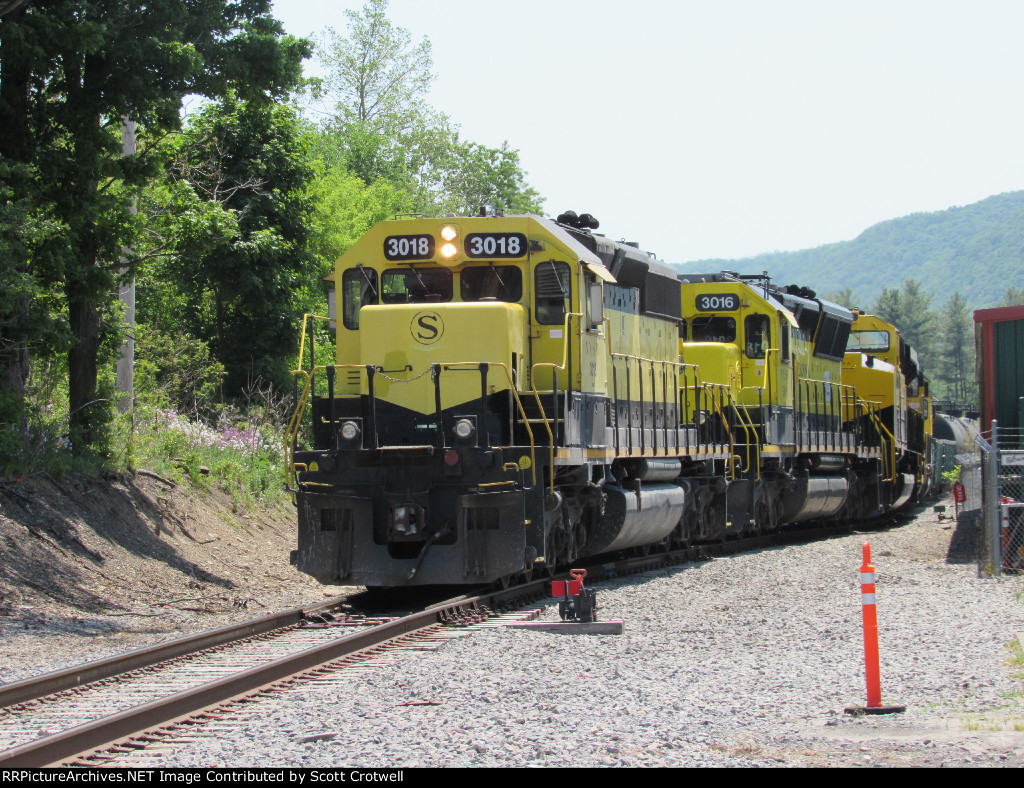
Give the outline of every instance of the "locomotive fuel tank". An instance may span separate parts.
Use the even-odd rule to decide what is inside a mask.
[[[606,499],[603,516],[596,521],[587,539],[587,554],[596,554],[659,542],[668,537],[679,523],[686,505],[685,493],[682,487],[666,484],[645,484],[640,482],[634,490],[610,485],[604,488]]]
[[[835,515],[841,510],[848,498],[850,486],[846,476],[819,476],[797,475],[792,489],[783,498],[783,512],[781,518],[783,522],[798,522],[812,520],[826,519]]]

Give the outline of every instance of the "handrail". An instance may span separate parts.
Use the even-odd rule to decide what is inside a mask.
[[[314,368],[311,373],[295,369],[292,374],[305,376],[307,380],[286,431],[285,440],[285,470],[288,489],[294,493],[292,486],[296,481],[294,458],[294,442],[301,424],[301,415],[304,410],[308,400],[313,373],[332,367],[336,369],[358,369],[366,373],[366,365],[353,364],[327,365]],[[502,362],[488,362],[488,367],[492,366],[499,367],[505,372],[509,387],[529,436],[530,443],[531,473],[533,484],[536,485],[536,453],[535,440],[532,428],[529,423],[508,365]],[[446,362],[439,365],[444,369],[455,367],[480,367],[481,362]],[[406,380],[389,378],[392,383],[412,382],[422,376]],[[497,448],[511,448],[501,446]]]
[[[531,389],[538,406],[539,412],[549,436],[549,445],[550,489],[554,494],[554,465],[555,443],[554,436],[538,392],[535,381],[535,373],[537,369],[550,367],[554,374],[554,370],[566,370],[570,376],[569,385],[566,391],[571,391],[572,386],[571,375],[571,370],[568,370],[569,336],[572,317],[583,318],[583,313],[566,312],[564,321],[562,363],[560,365],[552,362],[542,362],[531,365],[529,379]],[[556,420],[559,414],[554,414]]]
[[[315,369],[308,373],[300,369],[292,372],[295,377],[302,375],[306,377],[306,382],[301,394],[296,402],[296,406],[285,432],[284,443],[285,486],[292,494],[294,503],[294,489],[293,484],[297,483],[294,462],[294,450],[301,419],[301,415],[305,409]]]
[[[735,479],[735,441],[727,419],[720,404],[710,394],[716,390],[727,398],[729,407],[735,408],[732,395],[729,389],[725,384],[711,383],[702,383],[702,387],[707,395],[707,399],[711,404],[710,411],[720,416],[723,424],[728,441],[729,449],[728,471],[730,479]]]
[[[877,412],[872,411],[870,415],[878,430],[880,438],[883,444],[883,461],[888,460],[889,469],[886,471],[892,475],[885,477],[885,481],[892,482],[896,482],[896,457],[895,436],[888,429],[877,415]],[[888,437],[888,442],[886,439],[886,434]],[[885,448],[888,443],[888,449]]]
[[[531,460],[531,468],[533,485],[536,485],[535,439],[524,408],[521,401],[508,365],[502,362],[488,362],[488,369],[492,366],[501,368],[505,372],[509,385],[509,390],[512,394],[521,418],[529,436]],[[441,364],[442,370],[457,367],[479,367],[482,362],[451,362]],[[498,447],[502,449],[511,447]]]
[[[842,426],[844,421],[843,410],[849,398],[849,394],[844,395],[844,391],[849,391],[856,400],[856,392],[854,386],[833,381],[828,381],[802,377],[798,376],[795,381],[796,389],[807,394],[805,405],[807,410],[798,410],[794,403],[794,415],[797,423],[801,414],[812,414],[810,407],[810,398],[809,394],[812,384],[821,384],[823,395],[826,386],[829,390],[829,402],[839,401],[839,418],[838,433],[842,437]],[[819,415],[837,416],[830,405],[826,413]],[[820,428],[812,431],[816,434],[815,441],[820,440]],[[821,404],[815,395],[813,404],[817,406]],[[800,451],[801,445],[798,440],[797,447]]]
[[[679,370],[691,365],[687,365],[681,362],[664,359],[655,359],[624,353],[614,353],[609,349],[609,356],[613,373],[616,360],[624,360],[626,364],[627,386],[629,373],[629,362],[635,360],[638,364],[638,378],[644,374],[642,366],[645,362],[650,366],[652,377],[652,405],[656,405],[656,385],[653,381],[655,365],[661,364],[663,373],[671,366],[675,368],[674,373],[676,380],[674,391],[678,392],[680,388],[679,381]],[[678,435],[679,425],[683,423],[685,416],[680,410],[677,414],[677,422],[674,428],[675,433],[674,448],[677,454],[680,450]],[[665,443],[662,448],[663,456],[668,456],[668,420],[666,416],[662,430],[665,434]],[[663,404],[668,405],[668,394],[667,381],[663,381]],[[656,448],[657,440],[656,416],[655,423],[651,428]],[[617,382],[613,388],[613,398],[618,399]],[[632,430],[632,424],[630,419],[627,423],[627,430]],[[652,452],[656,455],[658,450],[652,447]],[[678,395],[675,402],[678,412]],[[641,396],[641,408],[644,400]],[[616,431],[619,425],[616,421]],[[645,428],[641,424],[641,431]]]
[[[757,461],[757,472],[756,479],[760,481],[760,465],[761,449],[760,438],[754,425],[749,415],[748,410],[751,406],[741,406],[742,410],[734,404],[733,407],[740,416],[741,422],[745,417],[749,426],[743,425],[748,435],[748,448],[750,444],[749,437],[752,434],[754,438],[755,452],[755,457]],[[741,396],[743,392],[748,390],[757,391],[765,391],[767,396],[767,391],[765,387],[750,386],[740,389],[739,393]],[[748,449],[747,466],[743,471],[749,474],[751,460]],[[763,415],[763,406],[758,406],[762,408],[762,417]],[[769,409],[771,400],[769,398]]]
[[[680,390],[686,393],[684,401],[681,405],[681,412],[680,420],[684,425],[690,423],[694,424],[694,438],[700,440],[696,428],[697,405],[696,398],[697,387],[700,385],[699,376],[699,366],[694,364],[688,364],[683,361],[680,365],[681,369],[681,379]],[[690,405],[688,393],[692,387],[695,399],[693,405],[693,417],[692,422],[686,422],[690,417],[688,413]],[[693,385],[691,387],[687,380],[687,369],[693,370]],[[689,448],[689,432],[687,429],[687,448]]]
[[[299,365],[299,369],[301,369],[302,362],[306,337],[306,328],[308,319],[320,320],[326,322],[332,322],[332,318],[316,315],[312,313],[304,313],[302,321],[302,329],[300,339],[300,345],[298,357]],[[324,367],[320,367],[322,370]]]

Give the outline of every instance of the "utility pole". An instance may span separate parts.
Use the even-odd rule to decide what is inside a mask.
[[[122,251],[120,274],[122,278],[119,285],[119,299],[124,307],[124,317],[127,324],[127,335],[118,360],[116,370],[116,392],[121,395],[117,401],[117,408],[120,413],[125,413],[132,407],[134,395],[133,381],[134,365],[135,295],[135,281],[134,274],[128,282],[122,279],[129,272],[128,257],[129,250],[125,247]],[[133,156],[137,153],[136,140],[136,123],[125,116],[123,120],[122,133],[122,157]],[[137,214],[137,201],[133,198],[131,209],[133,215]]]

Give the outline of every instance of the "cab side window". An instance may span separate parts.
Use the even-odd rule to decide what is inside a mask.
[[[770,346],[770,320],[767,315],[759,314],[753,314],[746,317],[744,326],[745,336],[745,351],[748,358],[757,359],[765,359],[766,351]]]
[[[379,299],[379,290],[376,270],[360,265],[355,268],[347,270],[342,275],[342,299],[343,325],[350,330],[359,330],[359,310],[363,305],[377,304]]]
[[[547,325],[562,325],[570,308],[571,286],[571,269],[567,263],[550,260],[538,264],[535,270],[535,319],[538,324]]]
[[[697,316],[692,319],[691,328],[691,342],[706,342],[731,343],[736,341],[736,322],[734,318],[721,316]]]

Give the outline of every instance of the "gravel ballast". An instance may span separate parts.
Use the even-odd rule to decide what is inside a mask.
[[[411,654],[341,680],[293,689],[249,707],[247,719],[218,723],[219,731],[153,761],[166,766],[425,767],[587,766],[1024,765],[1024,685],[1015,638],[1024,628],[1021,578],[982,577],[969,557],[949,555],[951,529],[928,508],[907,526],[802,545],[768,549],[603,583],[598,596],[600,620],[623,619],[623,635],[567,635],[506,628],[485,629],[433,651]],[[863,541],[870,540],[877,577],[883,703],[906,705],[903,715],[853,717],[843,708],[866,704],[859,568]],[[557,607],[549,605],[540,617],[557,619]]]

